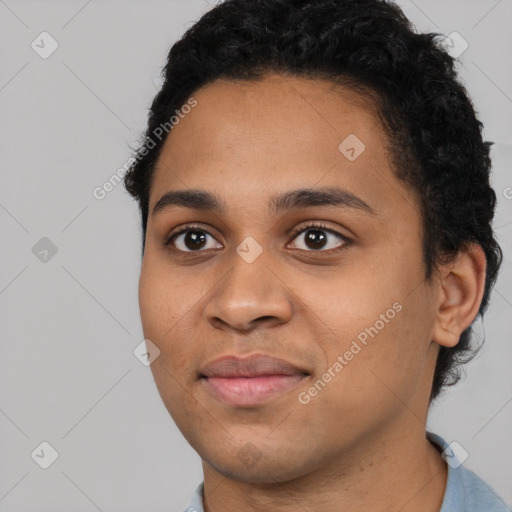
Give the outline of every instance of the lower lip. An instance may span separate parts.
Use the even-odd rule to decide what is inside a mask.
[[[295,388],[303,379],[305,375],[267,375],[255,377],[245,378],[246,377],[232,378],[216,377],[202,378],[207,390],[211,392],[216,398],[233,405],[244,406],[258,405],[280,394]]]

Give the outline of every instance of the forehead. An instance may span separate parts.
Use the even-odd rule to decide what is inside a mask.
[[[167,138],[156,166],[151,189],[150,210],[162,193],[171,189],[200,188],[213,190],[222,196],[224,191],[239,192],[246,197],[249,189],[253,198],[281,189],[306,188],[319,184],[325,186],[342,184],[354,192],[358,191],[370,198],[378,183],[388,183],[393,180],[392,165],[387,150],[387,139],[380,123],[372,98],[324,80],[282,76],[270,74],[260,81],[217,80],[198,90],[192,95],[198,104],[176,124]]]

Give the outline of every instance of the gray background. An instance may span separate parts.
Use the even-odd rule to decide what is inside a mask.
[[[145,126],[147,109],[160,83],[160,72],[171,44],[211,6],[205,0],[169,1],[0,1],[0,39],[3,57],[0,75],[1,138],[0,222],[2,230],[2,263],[0,267],[1,354],[0,431],[1,440],[0,511],[176,511],[185,505],[202,477],[200,459],[181,436],[161,402],[149,369],[133,356],[133,351],[143,338],[138,314],[137,285],[140,263],[140,224],[136,206],[120,184],[101,201],[91,193],[125,163]],[[512,64],[511,0],[448,1],[402,0],[398,2],[420,31],[459,32],[470,45],[460,58],[459,70],[485,125],[485,139],[493,141],[494,185],[500,199],[495,226],[506,257],[485,323],[487,342],[477,358],[467,366],[467,380],[447,393],[431,413],[428,429],[459,443],[470,453],[465,465],[487,480],[508,502],[512,502],[512,441],[511,318],[512,180]],[[42,441],[48,441],[59,453],[58,459],[45,471],[30,456]],[[42,31],[48,31],[60,46],[49,58],[43,60],[30,46]],[[43,263],[31,249],[43,237],[49,238],[58,250]]]

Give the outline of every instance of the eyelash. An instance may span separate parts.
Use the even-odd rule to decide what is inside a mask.
[[[312,250],[307,251],[302,249],[296,249],[303,252],[330,254],[336,253],[346,248],[352,241],[351,239],[332,229],[326,227],[325,223],[320,221],[318,222],[312,222],[306,225],[296,229],[291,234],[293,240],[300,234],[309,230],[315,229],[325,231],[338,237],[344,242],[342,245],[330,250],[324,250],[320,249],[316,251]],[[172,243],[176,237],[189,231],[198,231],[203,232],[214,238],[216,237],[205,228],[195,224],[186,224],[181,230],[171,235],[164,243],[164,247],[170,247],[176,251],[182,253],[198,253],[205,252],[201,250],[195,251],[184,251],[172,247]]]

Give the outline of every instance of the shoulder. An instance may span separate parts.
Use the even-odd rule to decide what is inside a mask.
[[[191,499],[187,507],[182,512],[204,512],[203,505],[204,485],[204,481],[197,486]]]
[[[484,511],[489,512],[511,512],[511,508],[507,506],[505,502],[501,499],[494,489],[472,471],[462,466],[452,471],[458,472],[463,492],[464,498],[465,510],[468,512]]]
[[[427,432],[427,437],[433,444],[437,446],[448,465],[448,475],[444,499],[442,505],[440,512],[512,512],[512,510],[501,498],[493,488],[473,472],[462,465],[464,458],[459,460],[456,443],[449,444],[443,439],[440,436]]]

